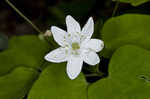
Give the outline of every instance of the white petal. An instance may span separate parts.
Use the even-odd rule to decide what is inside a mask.
[[[96,39],[92,39],[88,41],[87,40],[86,44],[82,45],[86,48],[88,48],[94,50],[96,52],[97,52],[101,51],[104,47],[104,42],[102,40]]]
[[[67,73],[70,79],[75,79],[80,73],[82,68],[83,62],[83,61],[80,57],[76,56],[73,56],[69,57],[67,65]]]
[[[60,48],[62,47],[58,48],[54,50],[49,53],[44,57],[45,59],[46,60],[51,62],[58,63],[67,61],[67,53],[65,52],[67,52],[65,48]]]
[[[94,31],[94,22],[92,17],[91,16],[83,28],[81,32],[81,33],[87,37],[87,38],[91,38],[92,35]]]
[[[55,26],[52,26],[51,29],[51,31],[53,35],[54,39],[60,46],[64,46],[66,44],[65,37],[67,34],[67,32]]]
[[[97,52],[89,51],[88,52],[83,54],[83,58],[84,62],[85,62],[90,65],[95,65],[99,63],[100,62],[100,58],[99,57],[96,53]]]
[[[71,34],[76,33],[80,33],[81,32],[81,28],[79,24],[72,16],[68,15],[66,18],[67,32]]]

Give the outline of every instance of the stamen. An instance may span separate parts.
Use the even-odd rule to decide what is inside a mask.
[[[76,42],[74,43],[72,43],[72,48],[73,50],[77,50],[81,48],[80,47],[78,43]]]

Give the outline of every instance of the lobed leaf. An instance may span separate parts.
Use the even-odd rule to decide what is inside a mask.
[[[21,67],[16,68],[11,72],[8,74],[4,76],[0,77],[0,99],[22,99],[27,93],[31,87],[34,81],[38,75],[37,71],[34,70],[30,68],[23,67],[19,66]]]
[[[145,49],[130,45],[126,45],[118,49],[113,55],[111,61],[109,65],[109,73],[110,73],[108,78],[100,80],[93,84],[87,89],[89,89],[88,94],[89,99],[112,99],[146,99],[150,98],[150,60],[149,62],[150,56],[150,51],[146,50]]]
[[[150,49],[150,27],[149,29],[150,23],[150,17],[149,15],[135,14],[126,14],[124,15],[123,15],[109,19],[104,25],[103,29],[102,30],[102,36],[105,44],[105,48],[102,53],[104,57],[111,57],[111,56],[115,50],[122,46],[127,44],[131,44],[148,49]]]
[[[66,73],[65,74],[66,68],[65,64],[50,64],[52,65],[48,66],[47,67],[42,73],[39,78],[34,85],[31,90],[29,94],[28,99],[86,99],[87,93],[87,83],[86,83],[84,78],[82,74],[78,76],[75,80],[70,80]]]
[[[25,65],[37,68],[41,66],[44,60],[44,56],[48,51],[49,50],[48,45],[46,42],[41,41],[38,37],[34,35],[29,35],[31,36],[27,35],[29,36],[23,36],[15,37],[11,38],[9,42],[10,42],[9,49],[4,51],[0,53],[0,75],[2,75],[8,72],[12,69],[16,67],[16,66],[23,65],[23,66]]]

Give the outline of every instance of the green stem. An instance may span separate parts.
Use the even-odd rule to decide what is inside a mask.
[[[9,6],[10,5],[21,17],[25,20],[38,32],[40,33],[38,34],[43,34],[38,27],[31,22],[27,17],[23,15],[24,14],[20,12],[9,0],[5,0],[6,2],[6,4],[7,2]]]
[[[45,37],[45,39],[50,45],[54,47],[55,45],[51,42],[50,41],[49,37]]]
[[[89,77],[97,76],[100,77],[104,75],[104,73],[100,72],[98,73],[87,74],[84,76]]]
[[[96,76],[101,77],[105,74],[99,70],[99,65],[96,65],[95,68],[92,69],[91,67],[91,69],[89,68],[86,70],[92,72],[89,74],[85,74],[86,77],[91,77]]]
[[[120,3],[119,0],[117,0],[112,14],[112,17],[114,17],[116,13]]]

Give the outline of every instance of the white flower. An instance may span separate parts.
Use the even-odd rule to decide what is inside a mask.
[[[74,18],[69,15],[66,18],[67,32],[55,26],[53,26],[51,27],[51,31],[55,41],[62,47],[60,47],[47,54],[45,57],[46,60],[52,62],[58,63],[67,61],[67,73],[70,79],[75,79],[80,73],[82,68],[83,62],[83,61],[90,65],[95,65],[99,63],[100,61],[99,56],[95,53],[100,51],[103,49],[104,45],[103,41],[102,41],[98,39],[91,39],[91,37],[94,31],[94,24],[93,19],[91,16],[89,19],[85,26],[84,26],[82,30],[79,24]]]

